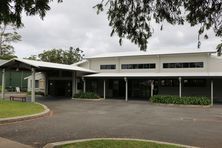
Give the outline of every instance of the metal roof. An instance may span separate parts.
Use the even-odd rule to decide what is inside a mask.
[[[17,61],[18,62],[19,62],[29,65],[38,69],[39,67],[39,69],[44,68],[59,69],[65,70],[78,71],[85,72],[94,73],[96,72],[85,68],[83,68],[73,65],[61,64],[48,62],[38,61],[24,59],[20,59],[16,58],[11,60],[10,60],[1,65],[0,66],[1,67],[7,66],[6,67],[8,66],[6,65]]]
[[[37,77],[37,76],[42,74],[42,72],[37,72],[36,74],[35,72],[35,77]],[[25,80],[33,77],[31,76],[33,75],[30,75],[24,78]]]
[[[122,57],[126,56],[124,57],[133,56],[144,56],[161,55],[167,55],[184,54],[192,54],[209,53],[215,53],[218,51],[214,50],[208,50],[204,49],[206,50],[200,49],[191,49],[193,50],[188,49],[180,50],[181,49],[175,50],[166,50],[168,49],[164,50],[162,49],[160,50],[147,50],[146,52],[144,51],[128,52],[119,52],[109,53],[101,54],[85,58],[87,59],[96,58],[114,57]]]
[[[86,62],[88,61],[85,59],[81,60],[81,61],[71,64],[77,66]]]
[[[177,73],[101,73],[86,75],[83,77],[96,78],[101,77],[106,78],[111,77],[115,78],[116,76],[116,78],[121,77],[195,77],[195,76],[199,77],[203,77],[218,76],[222,76],[222,72],[197,72],[183,73],[185,72],[181,73],[179,72]]]
[[[8,61],[6,60],[0,60],[0,66],[4,64],[4,63]]]

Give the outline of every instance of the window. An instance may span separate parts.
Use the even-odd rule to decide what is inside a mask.
[[[39,88],[39,80],[35,80],[35,88]]]
[[[100,65],[100,69],[106,70],[111,69],[116,69],[116,65]]]
[[[206,80],[204,79],[186,79],[188,80],[183,80],[184,86],[185,87],[205,87],[206,85]]]
[[[145,64],[123,64],[121,65],[121,69],[155,69],[156,67],[155,63],[147,63]]]
[[[35,88],[39,88],[39,80],[35,80]],[[30,80],[30,88],[32,88],[32,80]]]
[[[178,87],[179,85],[179,81],[176,79],[172,80],[161,80],[161,86],[164,87]]]
[[[187,62],[185,63],[163,63],[163,68],[203,68],[204,67],[204,63],[202,62]]]
[[[195,65],[195,67],[199,67],[202,68],[204,64],[202,63],[204,62],[196,62]]]

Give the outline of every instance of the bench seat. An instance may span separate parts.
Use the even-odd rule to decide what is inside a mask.
[[[26,96],[10,96],[10,101],[19,100],[23,101],[21,102],[26,102]]]

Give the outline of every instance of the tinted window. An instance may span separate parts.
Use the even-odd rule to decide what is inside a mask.
[[[35,80],[35,88],[39,88],[39,80]]]
[[[163,63],[163,68],[203,68],[204,67],[204,63],[202,62],[187,62],[185,63]]]
[[[161,86],[164,87],[178,87],[179,85],[179,80],[175,79],[171,80],[166,79],[168,80],[161,80]]]
[[[123,64],[121,65],[121,69],[155,69],[156,66],[155,63],[147,63],[145,64]]]
[[[204,79],[186,79],[188,80],[183,80],[184,86],[185,87],[205,87],[206,85],[206,80]]]
[[[156,68],[156,65],[154,64],[150,64],[150,68],[152,69]]]
[[[100,65],[100,69],[116,69],[116,65]]]

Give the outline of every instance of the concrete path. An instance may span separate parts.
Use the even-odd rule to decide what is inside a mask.
[[[79,101],[64,99],[51,100],[38,100],[42,103],[45,104],[53,111],[53,115],[51,116],[28,121],[0,126],[0,137],[6,138],[35,147],[42,147],[48,143],[89,138],[131,138],[152,140],[189,145],[200,147],[215,148],[221,148],[222,144],[222,106],[215,106],[212,108],[193,108],[181,107],[159,106],[150,104],[144,101],[132,101],[126,102],[123,100],[88,101]]]
[[[33,148],[30,146],[26,145],[13,141],[11,141],[11,140],[0,137],[0,148]]]

